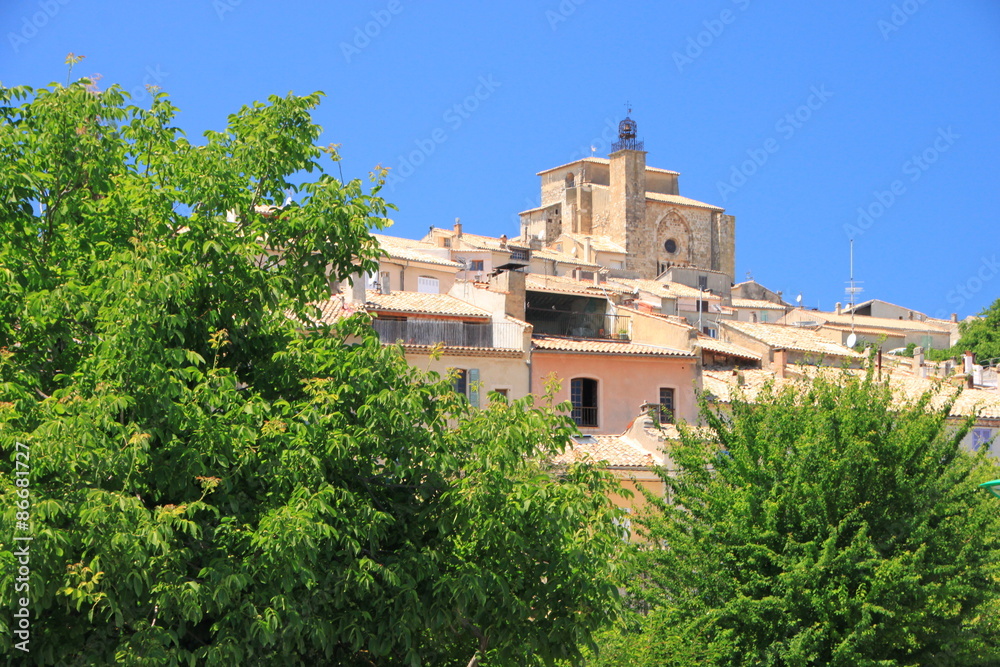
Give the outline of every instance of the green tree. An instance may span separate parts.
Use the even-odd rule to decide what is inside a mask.
[[[960,338],[953,350],[956,355],[961,355],[967,350],[974,352],[978,362],[987,362],[992,360],[996,363],[1000,363],[1000,299],[996,299],[992,305],[980,312],[978,318],[964,321],[959,324]]]
[[[559,658],[572,660],[615,606],[615,562],[622,543],[608,495],[613,479],[584,464],[557,473],[542,463],[564,448],[575,428],[551,403],[493,401],[479,412],[451,389],[451,380],[410,369],[398,348],[381,346],[362,314],[332,326],[311,325],[331,283],[376,268],[377,246],[367,229],[384,226],[387,206],[378,195],[385,172],[377,169],[368,192],[360,181],[340,182],[322,171],[311,114],[321,95],[277,97],[241,109],[197,146],[173,126],[176,110],[160,92],[147,110],[133,105],[118,87],[99,92],[85,81],[39,89],[0,87],[0,334],[0,646],[9,663],[81,665],[532,664]],[[30,654],[15,647],[13,610],[22,594],[30,598]],[[30,535],[30,591],[15,594],[17,537]],[[17,459],[27,448],[29,528],[18,524]]]
[[[967,429],[946,423],[947,408],[929,409],[928,396],[913,406],[896,406],[888,388],[868,376],[828,378],[780,392],[767,390],[753,402],[738,397],[725,414],[702,409],[714,437],[701,437],[688,430],[670,452],[676,473],[663,476],[668,488],[667,500],[650,499],[652,510],[640,520],[648,540],[639,557],[637,592],[654,608],[636,635],[621,630],[601,639],[625,663],[640,665],[903,667],[995,665],[1000,659],[1000,629],[997,616],[1000,501],[977,488],[977,483],[997,476],[995,465],[961,450],[959,441]]]

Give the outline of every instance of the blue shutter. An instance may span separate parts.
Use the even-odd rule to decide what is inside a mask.
[[[469,383],[468,390],[468,397],[472,406],[478,408],[480,407],[479,387],[480,374],[478,369],[469,369],[468,374]]]

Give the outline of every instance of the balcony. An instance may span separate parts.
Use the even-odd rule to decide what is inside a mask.
[[[523,332],[521,327],[512,322],[497,322],[473,323],[443,320],[421,319],[393,320],[377,318],[371,324],[382,342],[386,344],[399,343],[406,345],[431,346],[441,344],[451,347],[464,347],[521,350],[523,346]]]
[[[545,309],[528,309],[527,319],[534,327],[534,333],[581,338],[618,340],[628,341],[632,339],[632,318],[627,315],[616,315],[597,313],[554,313]]]

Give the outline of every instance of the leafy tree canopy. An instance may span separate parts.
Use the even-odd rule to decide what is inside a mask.
[[[492,401],[488,410],[473,411],[444,378],[419,372],[406,365],[399,348],[381,346],[360,314],[333,326],[307,326],[332,282],[376,268],[377,246],[367,230],[384,226],[388,206],[378,195],[385,171],[377,170],[368,189],[358,180],[343,183],[323,172],[311,113],[322,95],[277,97],[242,108],[196,145],[175,127],[176,108],[159,92],[148,109],[136,107],[117,86],[100,92],[83,80],[66,86],[0,88],[0,559],[0,648],[19,664],[251,665],[526,664],[575,657],[616,601],[615,564],[621,541],[607,475],[578,464],[556,474],[542,462],[566,446],[573,423],[547,403]],[[30,535],[30,654],[14,648],[13,621],[16,535]],[[29,528],[17,524],[16,443],[30,451]]]
[[[667,501],[650,497],[652,511],[639,520],[648,540],[640,555],[635,593],[653,607],[648,616],[634,618],[625,629],[604,634],[601,664],[665,665],[882,667],[998,665],[1000,645],[998,559],[1000,552],[1000,501],[977,488],[977,483],[998,476],[995,465],[961,450],[959,441],[968,428],[946,423],[947,408],[928,410],[927,398],[903,409],[893,403],[888,387],[869,376],[828,378],[781,392],[768,390],[752,403],[738,397],[725,413],[702,409],[713,435],[710,440],[688,430],[671,453],[674,472],[663,477],[669,489]]]
[[[982,311],[977,318],[964,321],[959,324],[960,339],[954,349],[958,355],[967,350],[974,352],[978,362],[988,362],[992,360],[994,364],[1000,363],[1000,299],[996,299],[992,305]]]

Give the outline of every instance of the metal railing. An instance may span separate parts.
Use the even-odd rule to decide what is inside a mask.
[[[639,140],[632,138],[623,138],[612,144],[612,152],[616,152],[624,149],[641,151],[644,150],[644,141]]]
[[[630,316],[605,314],[580,314],[573,315],[565,320],[565,330],[562,335],[583,338],[592,338],[622,340],[632,340],[632,320]]]
[[[384,320],[376,318],[372,324],[381,341],[388,344],[395,343],[414,345],[431,345],[442,344],[446,346],[520,350],[523,346],[523,336],[521,327],[511,322],[470,323],[454,321],[423,319],[393,320]]]
[[[573,420],[577,426],[584,427],[598,427],[598,409],[595,407],[573,407],[571,415]]]

